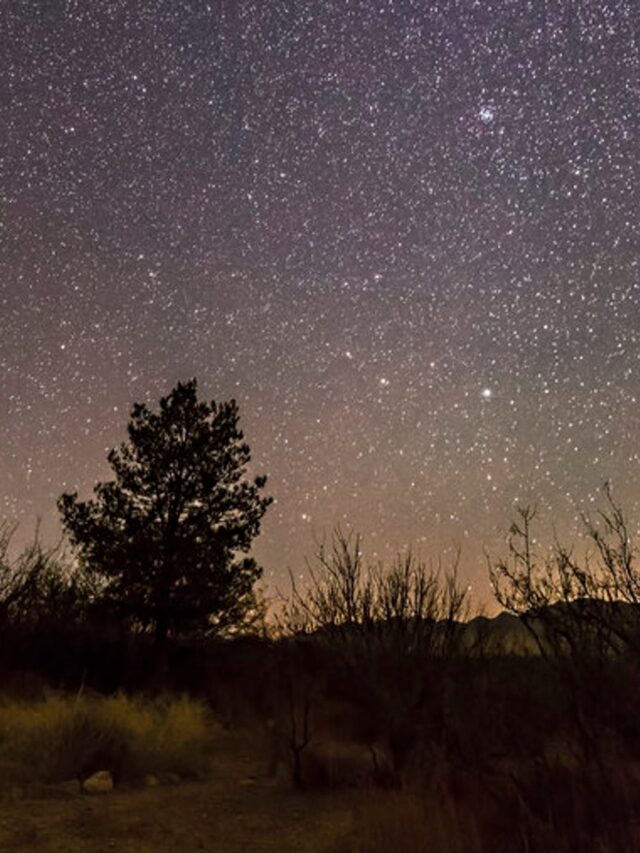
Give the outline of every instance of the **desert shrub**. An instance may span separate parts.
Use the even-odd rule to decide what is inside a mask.
[[[48,695],[44,701],[34,702],[6,700],[0,704],[0,763],[27,768],[27,775],[34,781],[52,782],[76,777],[81,778],[99,769],[110,769],[117,779],[132,779],[147,773],[173,772],[186,776],[197,776],[205,771],[210,753],[211,725],[203,705],[184,698],[149,701],[119,695],[111,697]]]
[[[435,801],[427,801],[424,796],[406,792],[372,795],[360,809],[353,834],[339,849],[339,853],[385,853],[390,849],[411,851],[415,853],[481,853],[484,849],[478,836],[473,814],[460,815],[452,802],[445,808]]]
[[[572,772],[539,763],[520,768],[516,774],[480,778],[463,770],[447,767],[429,790],[373,793],[360,802],[351,836],[344,841],[336,853],[384,853],[390,849],[409,850],[413,853],[509,853],[531,851],[538,853],[606,853],[640,850],[640,830],[637,819],[638,801],[632,794],[628,776],[622,771],[605,780],[597,775]]]
[[[293,711],[291,701],[282,704],[293,731],[300,728],[300,716],[311,719],[311,737],[320,706],[328,698],[319,691],[319,678],[306,678],[313,657],[327,664],[319,666],[333,695],[352,707],[351,728],[356,740],[385,743],[398,779],[405,775],[418,752],[428,753],[434,744],[443,743],[446,695],[452,662],[460,653],[460,624],[469,614],[468,590],[458,582],[456,557],[451,568],[445,572],[416,558],[411,552],[401,554],[389,565],[368,562],[363,555],[360,535],[336,528],[329,544],[320,543],[308,570],[307,588],[298,590],[292,576],[292,591],[277,617],[280,636],[293,641],[282,648],[281,678],[290,696],[293,691],[301,698]],[[312,737],[300,740],[294,736],[289,741],[296,757]]]
[[[609,485],[605,484],[605,504],[594,520],[583,515],[584,538],[579,547],[565,545],[556,540],[552,548],[545,551],[533,531],[537,511],[529,507],[520,507],[509,532],[507,556],[489,563],[490,577],[498,603],[517,618],[529,633],[547,669],[549,680],[561,681],[569,700],[566,715],[578,735],[584,763],[602,763],[611,749],[612,734],[618,740],[615,749],[637,755],[640,748],[637,708],[640,695],[640,574],[637,566],[638,552],[629,522],[612,495]]]
[[[376,752],[364,746],[345,741],[327,738],[313,743],[301,753],[298,769],[293,764],[291,755],[288,770],[294,783],[305,790],[322,789],[365,789],[375,786],[383,786],[386,779],[389,786],[393,781],[390,763],[382,751]]]
[[[9,626],[34,629],[54,625],[76,624],[84,619],[95,595],[95,586],[86,574],[71,562],[61,542],[49,548],[41,542],[37,527],[33,539],[15,558],[11,556],[13,538],[18,527],[0,521],[0,627],[5,628]]]

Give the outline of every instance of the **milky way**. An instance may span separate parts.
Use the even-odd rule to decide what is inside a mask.
[[[605,479],[638,520],[640,460],[640,8],[637,3],[581,0],[420,0],[220,0],[216,2],[6,1],[1,14],[2,131],[0,249],[0,512],[30,531],[39,515],[48,534],[55,534],[55,498],[65,489],[85,494],[108,473],[105,450],[122,440],[132,401],[156,402],[180,379],[197,376],[204,397],[237,400],[257,471],[269,474],[268,490],[276,497],[255,548],[269,580],[279,582],[313,550],[313,539],[337,522],[358,527],[369,552],[385,557],[411,542],[427,557],[461,543],[466,577],[481,588],[485,572],[482,548],[501,542],[517,500],[546,506],[548,520],[570,530],[579,509],[592,506]]]

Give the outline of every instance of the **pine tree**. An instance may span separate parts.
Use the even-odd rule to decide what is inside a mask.
[[[62,495],[58,502],[64,525],[84,568],[102,578],[104,598],[120,616],[141,628],[154,631],[157,643],[164,643],[168,636],[187,635],[207,636],[241,624],[256,605],[254,586],[262,570],[248,554],[252,540],[259,532],[261,519],[272,499],[260,494],[267,480],[263,475],[249,481],[245,475],[251,452],[238,427],[239,414],[235,400],[209,404],[198,400],[196,379],[178,384],[159,404],[159,411],[151,411],[145,404],[135,403],[128,426],[128,441],[107,455],[116,479],[96,485],[93,500],[79,501],[76,493]]]

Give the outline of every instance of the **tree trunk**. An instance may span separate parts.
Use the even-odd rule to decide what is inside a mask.
[[[153,684],[156,689],[160,691],[167,689],[169,686],[169,679],[168,616],[166,609],[161,609],[158,614],[156,620],[153,653]]]

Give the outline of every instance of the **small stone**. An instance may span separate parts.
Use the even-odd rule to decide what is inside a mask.
[[[167,783],[174,785],[178,785],[181,783],[181,779],[178,774],[170,771],[167,775]]]
[[[153,787],[158,787],[160,784],[158,777],[153,774],[147,774],[144,778],[144,782],[145,786],[150,788]]]
[[[82,787],[85,792],[93,794],[103,793],[107,793],[113,790],[114,785],[112,775],[109,771],[103,770],[95,773],[91,776],[84,780]]]

